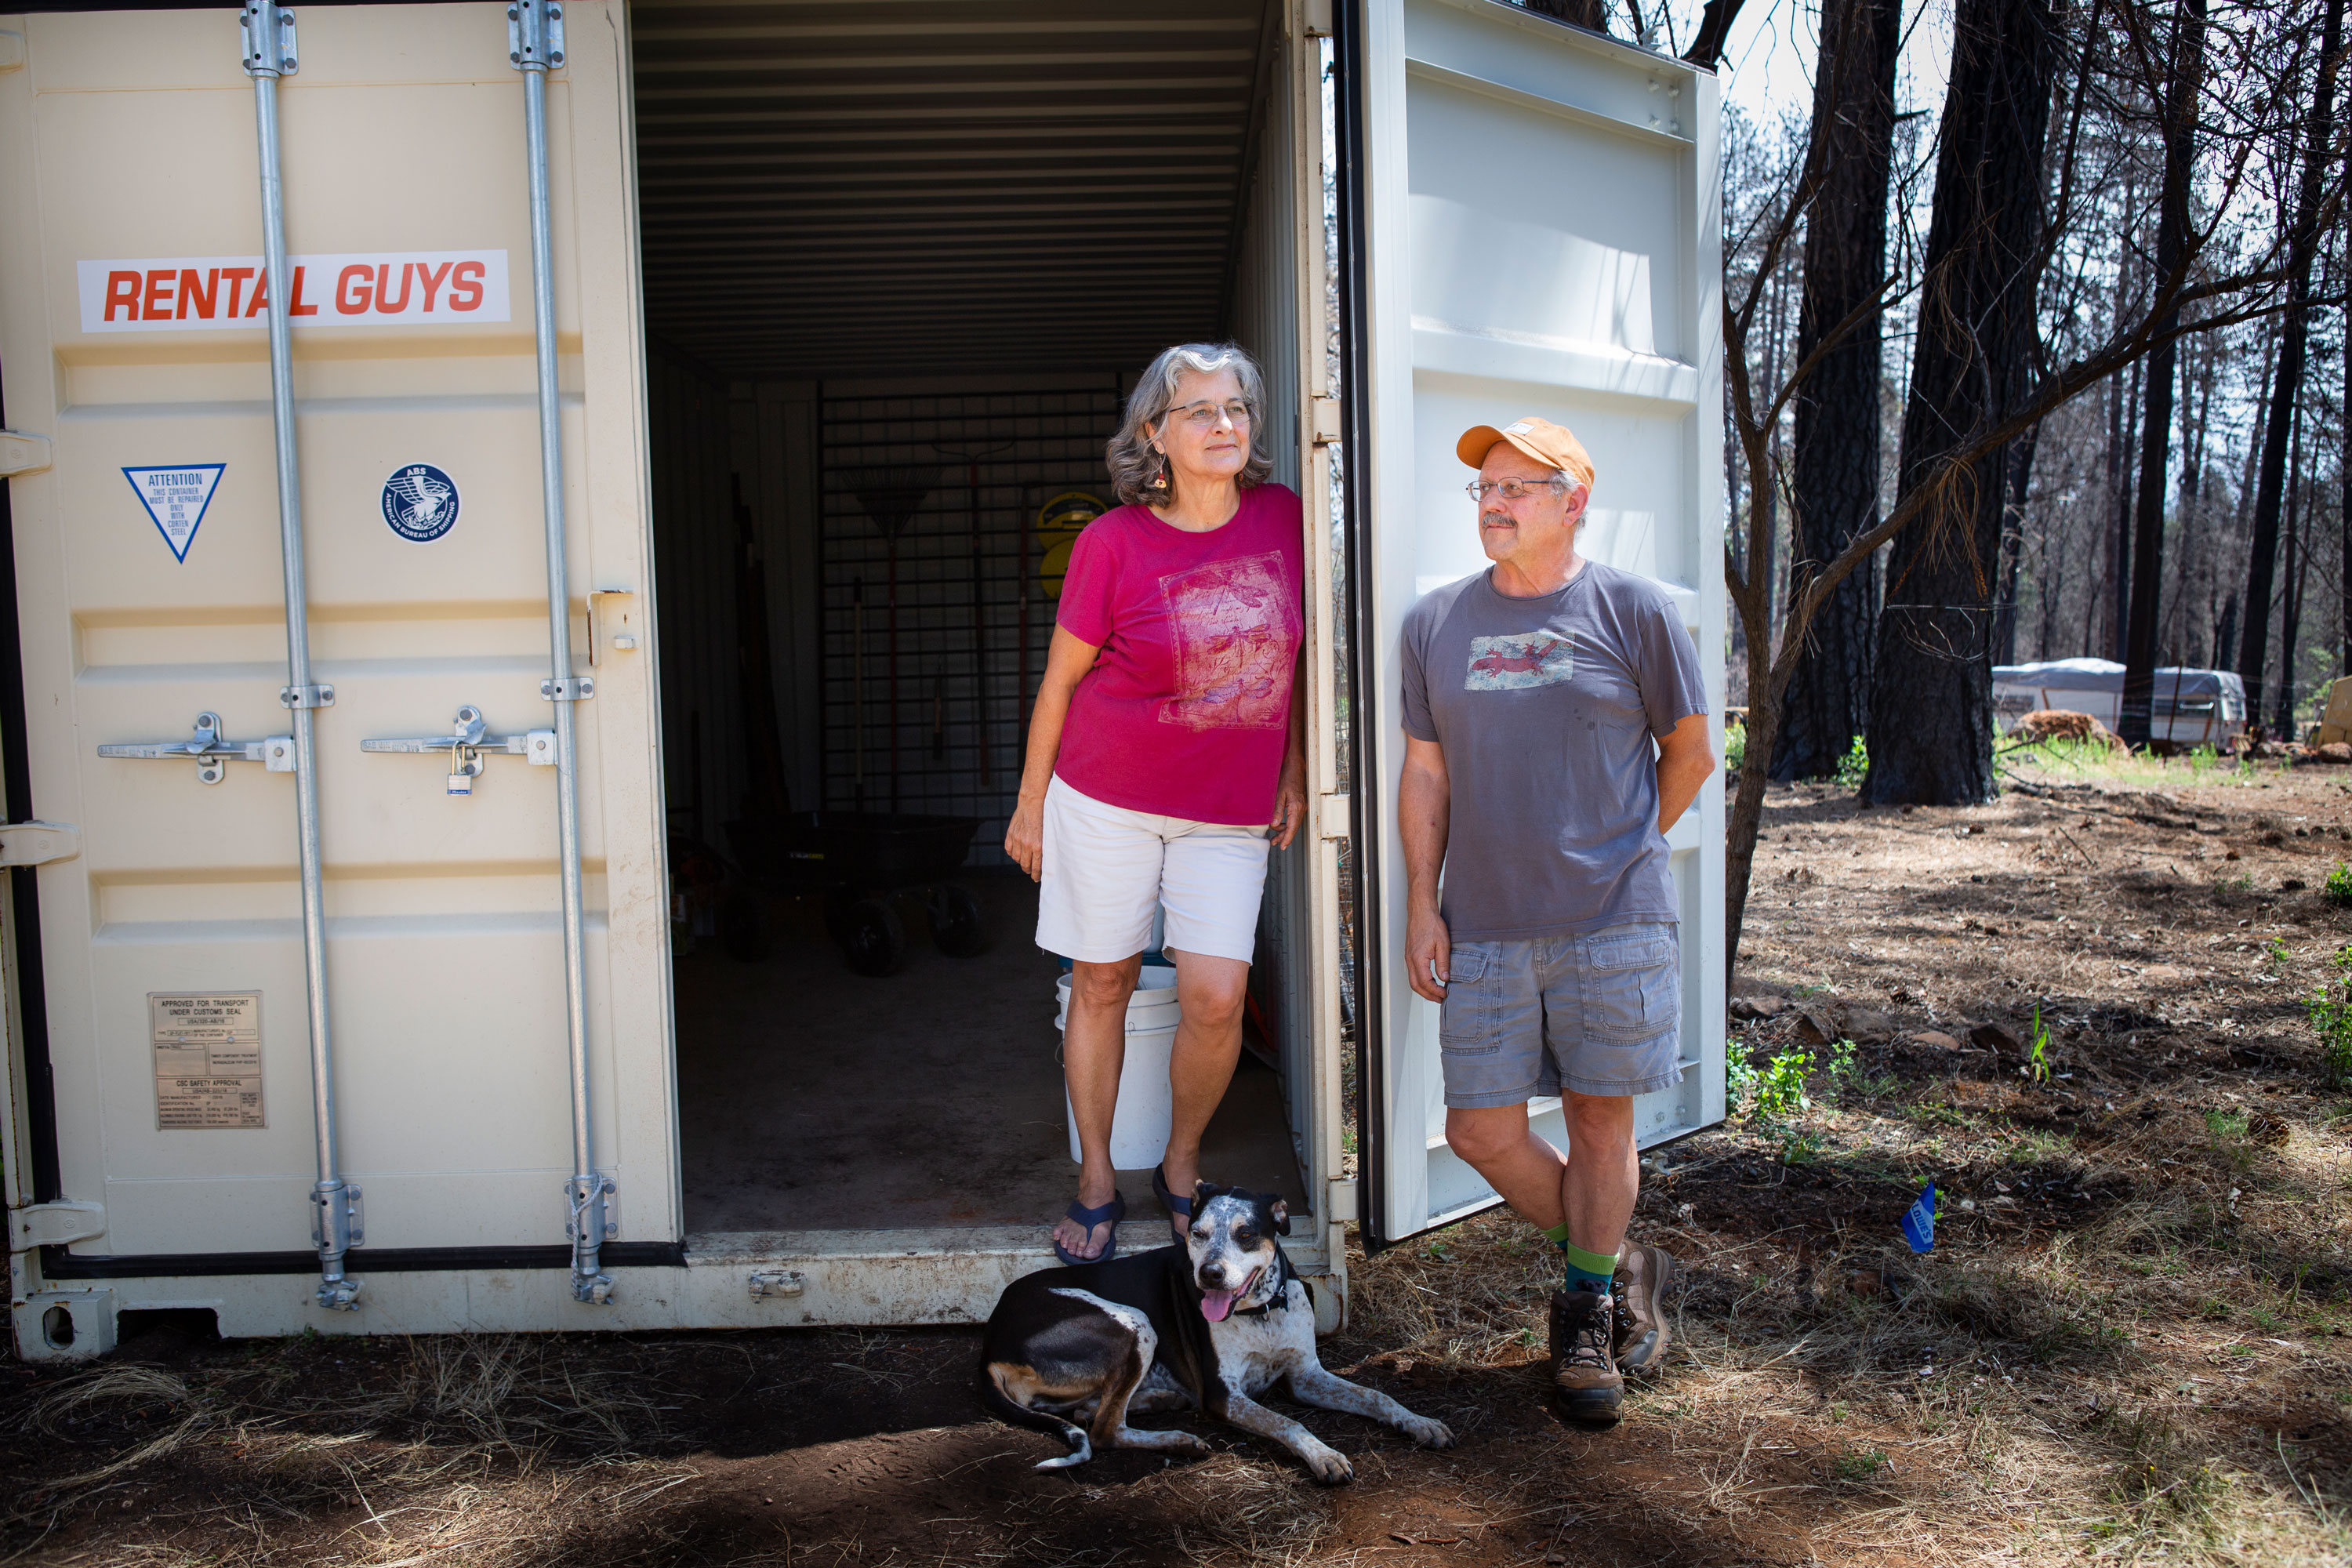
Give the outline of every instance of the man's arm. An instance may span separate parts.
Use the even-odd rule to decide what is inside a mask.
[[[1659,828],[1662,835],[1670,829],[1688,807],[1716,765],[1707,737],[1707,715],[1693,714],[1683,718],[1661,742],[1656,766],[1660,815]]]
[[[1442,1003],[1450,972],[1450,935],[1439,910],[1438,886],[1447,842],[1450,816],[1450,784],[1441,744],[1408,735],[1399,792],[1400,829],[1408,880],[1408,979],[1414,992],[1429,1000]]]

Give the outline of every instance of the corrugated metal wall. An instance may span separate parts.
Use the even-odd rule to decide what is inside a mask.
[[[654,548],[658,598],[656,609],[665,777],[669,828],[717,841],[721,826],[741,797],[748,777],[739,693],[729,395],[726,386],[687,356],[658,344],[649,351],[647,371]]]

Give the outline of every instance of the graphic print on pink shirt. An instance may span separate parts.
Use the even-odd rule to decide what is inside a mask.
[[[1283,558],[1278,551],[1213,562],[1159,579],[1173,637],[1177,695],[1160,705],[1159,721],[1197,731],[1218,729],[1278,729],[1287,725],[1289,680],[1295,642],[1283,581]]]

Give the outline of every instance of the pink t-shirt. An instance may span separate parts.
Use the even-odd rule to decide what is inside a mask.
[[[1303,634],[1303,510],[1296,492],[1267,482],[1243,491],[1240,508],[1229,523],[1202,534],[1176,529],[1140,506],[1120,506],[1089,523],[1072,548],[1056,623],[1102,651],[1074,693],[1054,772],[1084,795],[1126,809],[1223,825],[1263,826],[1271,818],[1286,745],[1294,673]]]

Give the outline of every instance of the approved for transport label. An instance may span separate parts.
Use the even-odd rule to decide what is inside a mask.
[[[260,993],[148,994],[159,1129],[259,1129],[266,1126],[261,1074]]]

